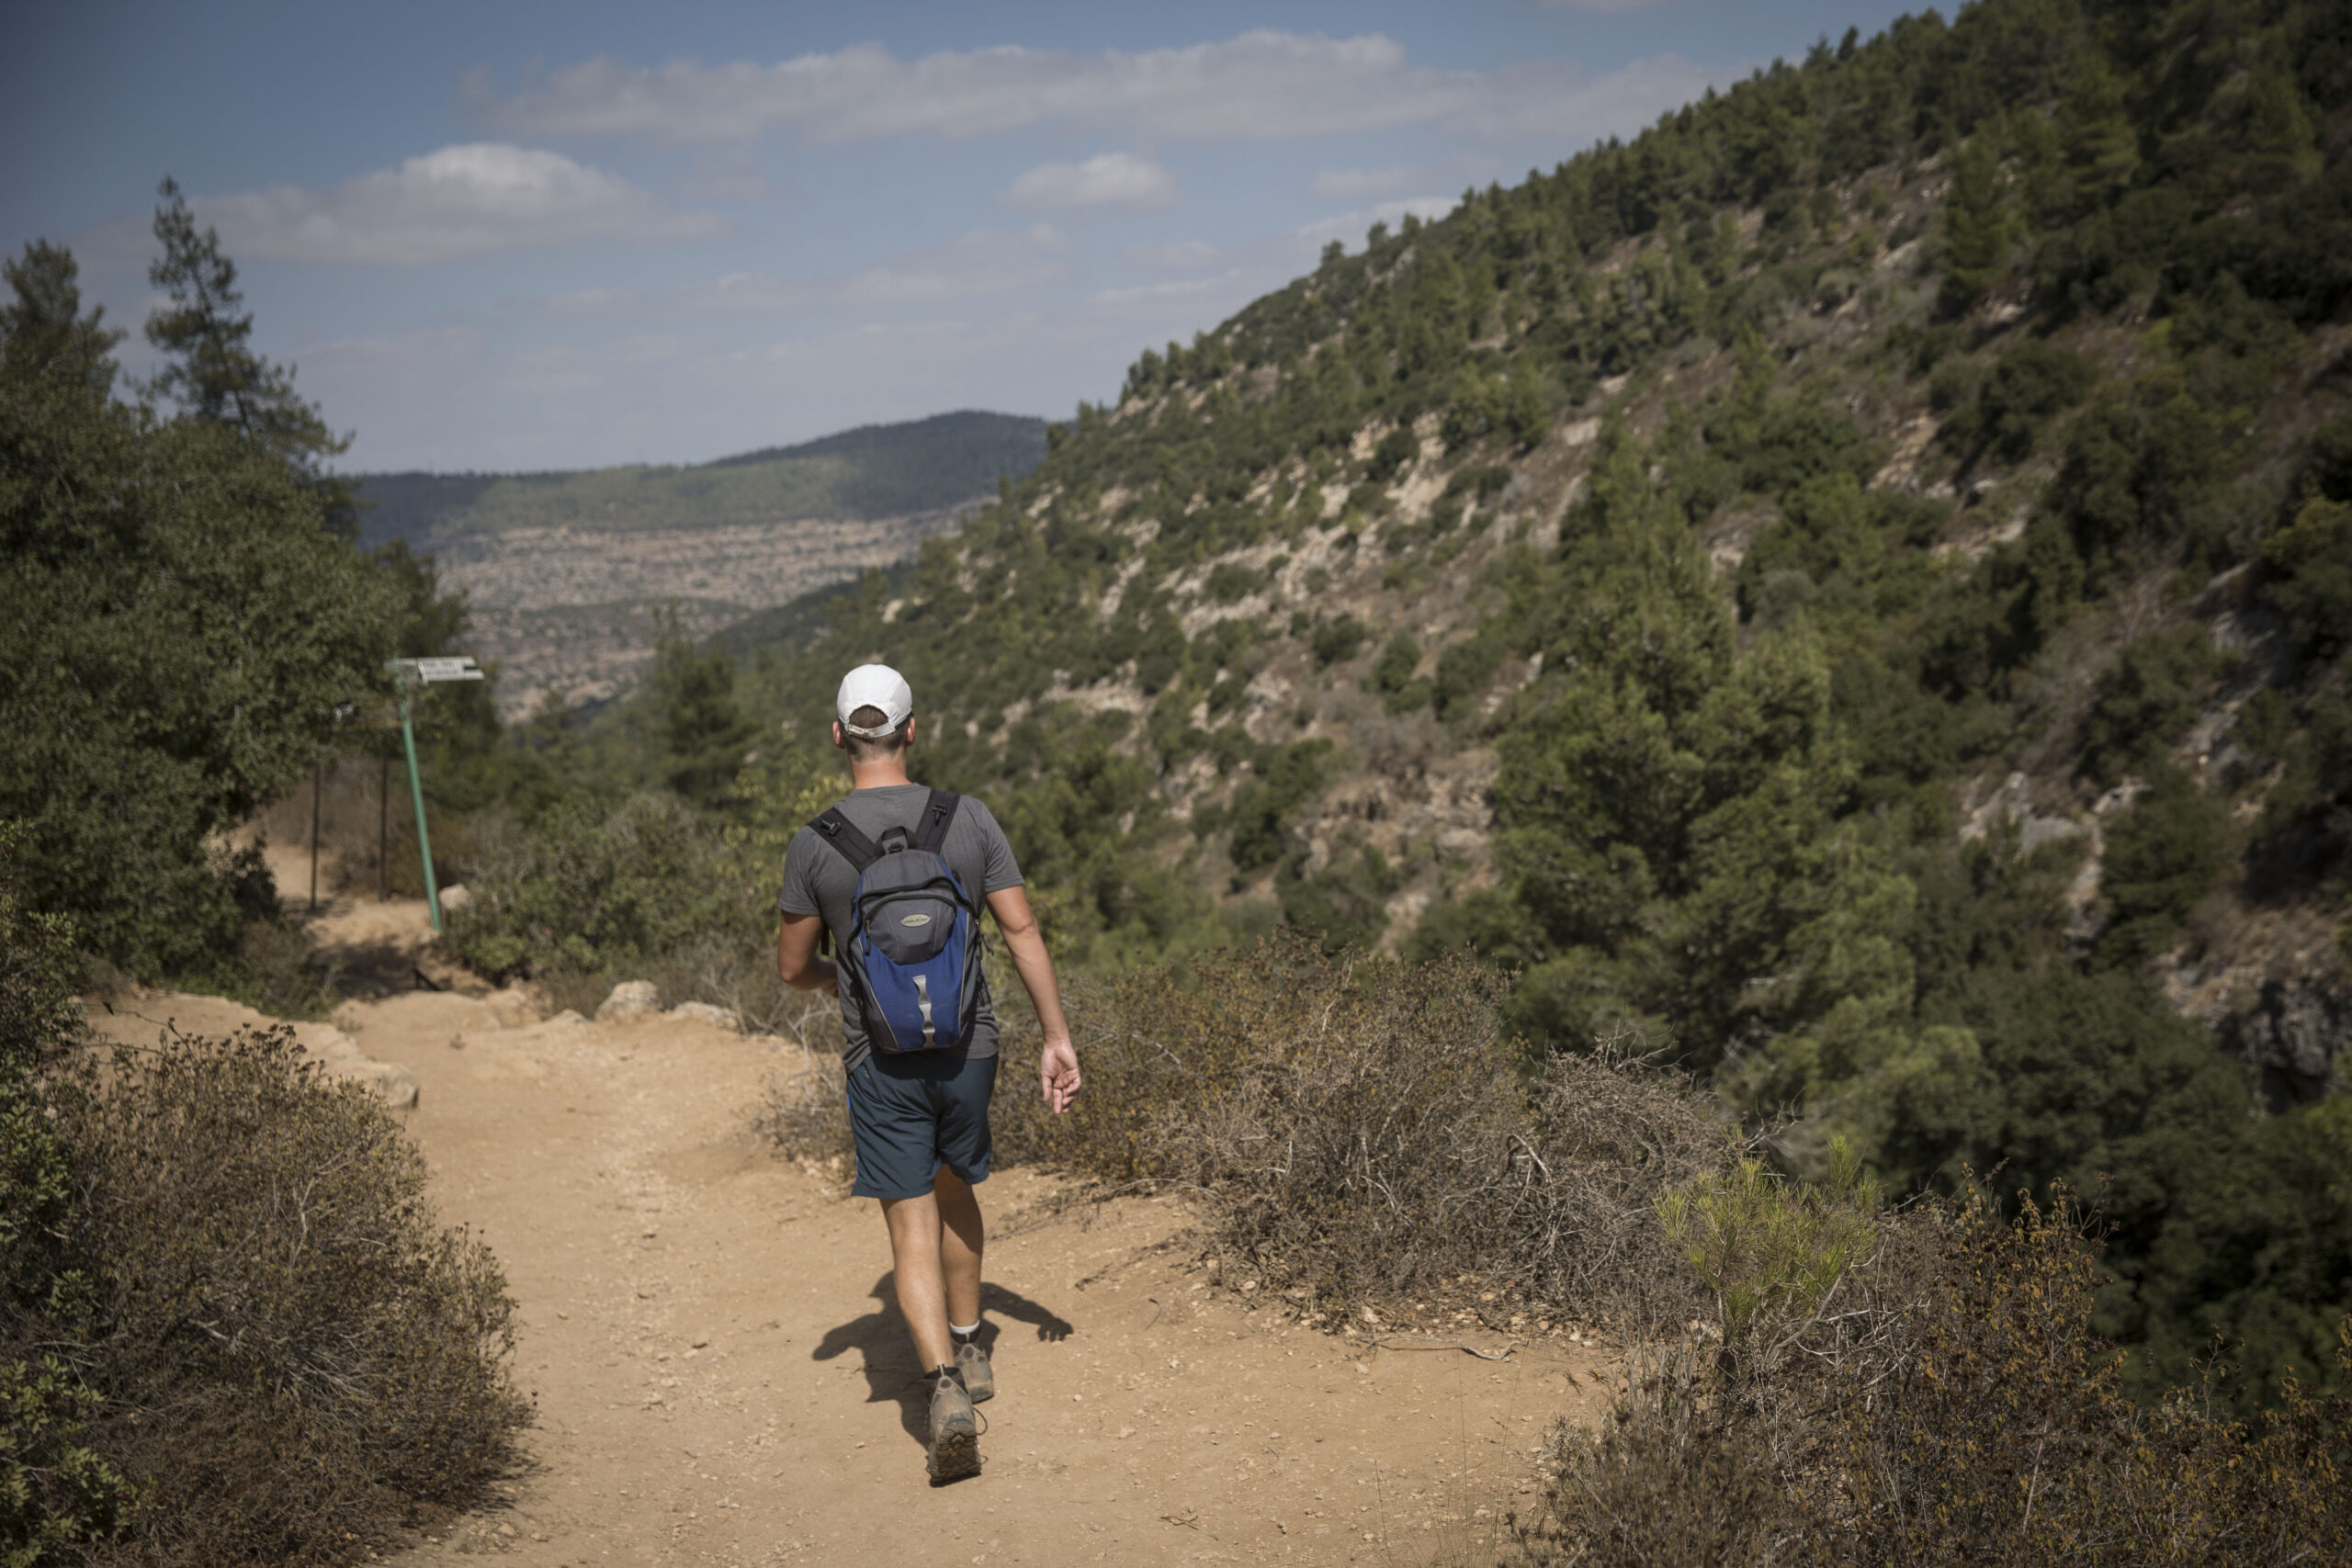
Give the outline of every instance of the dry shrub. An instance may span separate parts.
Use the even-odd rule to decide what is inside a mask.
[[[812,1049],[803,1044],[796,1063],[772,1079],[763,1103],[754,1117],[755,1125],[786,1158],[854,1161],[854,1151],[848,1117],[842,1062],[837,1051]]]
[[[72,1188],[51,1228],[46,1292],[14,1295],[0,1339],[0,1362],[51,1356],[91,1398],[77,1440],[137,1486],[138,1506],[122,1535],[79,1549],[85,1561],[182,1564],[346,1561],[406,1515],[469,1505],[511,1461],[513,1437],[530,1414],[507,1373],[512,1303],[486,1247],[437,1224],[426,1198],[424,1160],[368,1089],[318,1077],[285,1029],[215,1041],[175,1039],[58,1084],[50,1097]]]
[[[1786,1356],[1725,1356],[1727,1319],[1718,1312],[1699,1335],[1634,1346],[1623,1396],[1598,1432],[1555,1434],[1544,1508],[1518,1525],[1526,1558],[1535,1563],[1749,1564],[2280,1564],[2352,1560],[2352,1506],[2339,1469],[2352,1442],[2352,1404],[2290,1387],[2256,1427],[2226,1416],[2219,1370],[2153,1411],[2123,1393],[2120,1355],[2090,1328],[2099,1273],[2071,1204],[2004,1224],[1984,1206],[1932,1204],[1878,1218],[1873,1253],[1804,1292],[1802,1309],[1781,1314]],[[1837,1245],[1822,1228],[1797,1224],[1799,1256]]]
[[[1325,1312],[1418,1293],[1446,1294],[1472,1275],[1488,1294],[1597,1316],[1682,1311],[1690,1292],[1652,1204],[1663,1189],[1726,1159],[1730,1125],[1688,1078],[1647,1067],[1623,1052],[1555,1061],[1534,1084],[1518,1077],[1498,1042],[1494,974],[1460,958],[1419,967],[1364,955],[1329,958],[1313,942],[1281,932],[1250,950],[1126,976],[1073,996],[1086,1088],[1073,1111],[1056,1119],[1024,1091],[999,1097],[998,1140],[1008,1159],[1047,1159],[1114,1186],[1140,1182],[1192,1186],[1209,1196],[1219,1247],[1270,1283],[1310,1294]],[[1035,1066],[1035,1037],[1009,1032],[1002,1083],[1019,1084]]]

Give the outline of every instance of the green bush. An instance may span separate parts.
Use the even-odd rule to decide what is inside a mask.
[[[2097,378],[2093,367],[2077,354],[2041,340],[2028,340],[2004,353],[1967,402],[1947,427],[1948,436],[1970,453],[1989,453],[2004,462],[2017,464],[2031,455],[2041,430],[2052,417],[2081,401],[2089,393]]]
[[[14,1567],[61,1555],[81,1544],[114,1539],[138,1515],[142,1489],[91,1444],[93,1419],[104,1410],[104,1395],[54,1353],[61,1348],[32,1330],[48,1323],[51,1295],[77,1262],[58,1242],[74,1218],[77,1171],[57,1127],[58,1075],[80,1044],[84,1032],[72,988],[80,970],[66,921],[24,908],[20,862],[27,835],[21,824],[0,821],[0,1557]]]
[[[601,982],[644,977],[650,966],[700,949],[731,944],[755,953],[763,947],[762,902],[745,866],[729,854],[718,829],[672,797],[641,794],[612,805],[579,796],[551,810],[527,829],[512,826],[484,840],[469,903],[451,917],[447,940],[461,962],[497,979],[579,976]]]
[[[1343,614],[1316,625],[1310,637],[1310,648],[1317,665],[1325,668],[1354,659],[1369,635],[1369,628],[1351,614]]]
[[[2224,808],[2178,769],[2166,766],[2156,773],[2146,795],[2108,828],[2101,864],[2101,890],[2110,908],[2111,924],[2099,941],[2100,962],[2120,966],[2139,963],[2162,952],[2180,931],[2191,909],[2213,888],[2231,857],[2233,837]]]
[[[1400,632],[1390,639],[1374,663],[1368,676],[1372,689],[1381,694],[1385,709],[1392,714],[1408,713],[1429,705],[1433,693],[1430,681],[1416,679],[1415,674],[1423,652],[1420,644],[1408,634]]]
[[[1280,906],[1285,923],[1308,935],[1332,953],[1350,947],[1367,948],[1375,943],[1389,921],[1385,901],[1402,883],[1377,848],[1366,847],[1352,857],[1338,857],[1314,874],[1286,879],[1278,890]]]
[[[2172,748],[2197,716],[2199,690],[2219,662],[2207,628],[2192,623],[2143,637],[2126,649],[2115,665],[2101,673],[2094,686],[2094,703],[2086,724],[2083,769],[2094,781],[2109,785],[2132,773],[2147,773],[2165,766]]]
[[[1249,873],[1278,863],[1288,851],[1287,828],[1295,812],[1321,789],[1332,748],[1330,741],[1318,739],[1270,749],[1255,763],[1259,777],[1243,784],[1236,793],[1227,816],[1232,826],[1230,857],[1238,872]]]
[[[2301,648],[2318,658],[2331,658],[2352,639],[2352,503],[2322,495],[2305,500],[2290,524],[2264,541],[2261,558],[2272,578],[2265,592],[2286,617]]]

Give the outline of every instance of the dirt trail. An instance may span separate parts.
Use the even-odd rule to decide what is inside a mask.
[[[506,1489],[510,1501],[418,1538],[395,1561],[413,1568],[498,1553],[520,1564],[1419,1562],[1492,1539],[1548,1420],[1594,1399],[1593,1358],[1550,1340],[1494,1364],[1453,1351],[1374,1352],[1282,1322],[1192,1267],[1182,1201],[1128,1199],[1026,1224],[1054,1184],[1036,1172],[1004,1171],[981,1189],[992,1227],[985,1303],[1000,1382],[976,1480],[934,1489],[922,1472],[923,1389],[888,1289],[888,1251],[876,1203],[846,1198],[827,1171],[780,1161],[749,1130],[764,1083],[801,1060],[796,1045],[660,1015],[625,1025],[531,1021],[514,998],[413,989],[424,909],[367,901],[324,909],[312,931],[364,992],[335,1018],[368,1055],[409,1067],[422,1087],[407,1125],[429,1161],[443,1217],[469,1225],[497,1251],[520,1307],[517,1371],[538,1405],[528,1473]],[[138,1010],[218,1028],[209,999],[162,997]]]

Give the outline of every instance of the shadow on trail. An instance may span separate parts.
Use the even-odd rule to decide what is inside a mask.
[[[811,1353],[812,1361],[831,1361],[849,1350],[859,1351],[869,1393],[866,1403],[897,1402],[903,1429],[921,1445],[929,1442],[929,1383],[916,1365],[911,1339],[895,1298],[894,1271],[885,1271],[869,1294],[879,1307],[828,1331]],[[983,1283],[981,1296],[983,1321],[980,1341],[992,1357],[1007,1319],[1034,1325],[1038,1341],[1057,1342],[1074,1336],[1076,1326],[1049,1308],[994,1283]]]

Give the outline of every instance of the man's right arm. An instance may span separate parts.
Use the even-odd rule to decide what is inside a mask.
[[[1016,885],[987,894],[987,901],[1015,966],[1032,999],[1043,1036],[1040,1067],[1041,1089],[1046,1100],[1057,1114],[1066,1111],[1080,1087],[1080,1076],[1068,1025],[1061,1008],[1057,978],[1036,919],[1022,886]]]
[[[777,944],[777,964],[779,976],[786,985],[802,991],[820,990],[830,995],[837,995],[837,967],[831,961],[817,955],[823,925],[820,914],[797,915],[786,913],[782,918]]]

